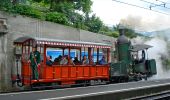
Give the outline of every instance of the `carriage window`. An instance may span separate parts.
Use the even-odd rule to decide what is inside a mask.
[[[68,49],[64,49],[64,55],[68,55]]]
[[[92,51],[91,56],[94,58],[92,58],[95,63],[97,62],[97,48],[92,48]]]
[[[70,57],[73,61],[75,57],[80,58],[78,57],[79,55],[79,54],[77,50],[75,49],[71,49],[70,52]]]
[[[107,64],[108,63],[107,58],[107,49],[103,48],[99,48],[99,51],[97,57],[98,57],[98,61],[97,64],[104,65],[102,64]]]
[[[32,52],[32,46],[30,46],[30,52]]]
[[[38,44],[37,49],[37,51],[41,52],[40,46]]]
[[[40,51],[42,55],[44,52],[44,46],[42,45],[40,45],[41,48]]]
[[[23,54],[25,54],[25,45],[23,45]]]
[[[106,61],[108,62],[107,55],[108,49],[104,48],[102,48],[102,53],[103,53],[101,57],[100,55],[101,59],[104,55]]]
[[[47,56],[51,56],[52,57],[52,61],[53,61],[60,56],[62,56],[62,49],[58,48],[47,48],[46,54]]]
[[[88,58],[88,48],[84,48],[80,49],[82,50],[81,54],[82,56],[81,61],[84,55],[85,56]]]
[[[99,53],[98,57],[99,55],[99,60],[101,60],[104,55],[105,55],[103,51],[103,49],[99,49]]]
[[[29,59],[29,55],[28,50],[29,52],[29,48],[28,44],[24,43],[23,46],[23,51],[22,60],[23,62],[27,62]]]
[[[29,52],[29,46],[26,46],[26,50],[25,54],[28,54]]]

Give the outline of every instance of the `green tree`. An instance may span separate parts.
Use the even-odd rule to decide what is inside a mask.
[[[89,14],[91,12],[91,8],[92,2],[91,0],[73,0],[75,4],[75,9],[83,12],[87,14]]]
[[[11,0],[0,0],[0,9],[5,10],[6,10],[10,9],[12,5]]]
[[[89,16],[90,11],[91,13],[91,9],[92,1],[90,0],[27,0],[27,4],[25,4],[24,0],[12,0],[12,3],[11,0],[0,0],[0,7],[1,9],[9,12],[16,13],[27,16],[53,22],[71,26],[74,27],[86,30],[93,32],[102,34],[114,37],[118,37],[119,35],[119,29],[118,25],[117,25],[113,27],[109,27],[103,24],[99,17],[98,17],[94,14],[91,16]],[[134,30],[127,28],[126,29],[126,33],[125,35],[131,38],[135,37],[139,34],[134,31]]]
[[[31,0],[34,2],[44,2],[44,3],[49,5],[50,11],[61,13],[63,13],[67,17],[69,25],[71,25],[77,28],[79,28],[83,29],[88,30],[88,26],[85,25],[85,18],[87,14],[88,17],[90,12],[91,12],[91,8],[92,2],[91,0]],[[82,14],[78,13],[78,11],[83,12],[85,15],[85,16]]]
[[[85,24],[88,28],[88,32],[89,31],[97,33],[100,31],[103,25],[103,23],[98,16],[97,18],[96,15],[92,15],[92,17],[87,17],[86,20]]]

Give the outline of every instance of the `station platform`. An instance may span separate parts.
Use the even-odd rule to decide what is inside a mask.
[[[164,91],[170,90],[170,79],[163,79],[159,80],[144,81],[136,82],[122,83],[116,84],[100,85],[96,86],[82,87],[73,88],[57,89],[50,90],[34,91],[21,92],[9,93],[1,93],[0,96],[0,100],[114,100],[131,98],[137,96],[148,95],[146,94],[156,93]]]

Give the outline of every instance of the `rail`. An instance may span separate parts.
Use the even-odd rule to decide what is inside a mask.
[[[133,100],[160,100],[160,99],[164,100],[168,100],[170,97],[170,91],[162,91],[164,92],[155,93],[147,95],[137,97],[131,98],[130,99]],[[128,99],[128,100],[129,100],[129,99]]]

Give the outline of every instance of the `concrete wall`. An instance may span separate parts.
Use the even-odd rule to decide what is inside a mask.
[[[0,92],[5,91],[11,90],[12,89],[11,84],[11,72],[12,74],[16,66],[15,65],[15,59],[13,51],[13,41],[18,38],[23,36],[27,36],[38,37],[55,39],[70,40],[82,41],[97,42],[110,42],[108,43],[114,42],[114,38],[109,37],[104,35],[94,33],[78,29],[54,23],[38,20],[31,18],[20,16],[12,15],[4,12],[0,12],[0,18],[7,18],[8,29],[8,33],[6,34],[0,35],[0,79]]]
[[[108,36],[104,35],[91,32],[83,30],[80,30],[80,40],[83,41],[95,42],[108,43],[112,43],[116,40]]]

